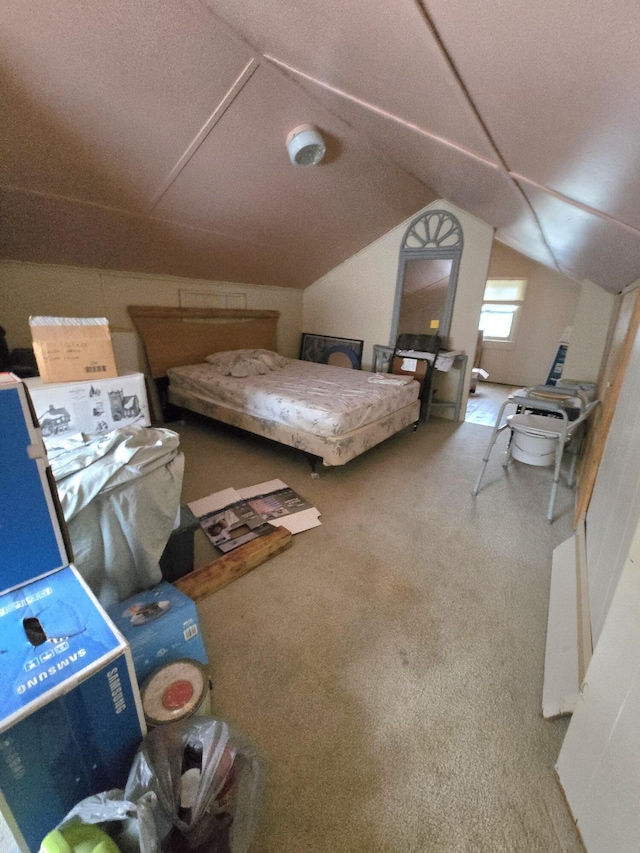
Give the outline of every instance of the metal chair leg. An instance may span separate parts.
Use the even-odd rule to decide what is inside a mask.
[[[502,405],[495,423],[489,443],[486,450],[482,465],[473,489],[471,494],[476,497],[479,491],[481,482],[484,475],[491,452],[499,434],[507,425],[500,426],[503,414],[506,407],[511,401],[507,400]]]
[[[488,446],[484,456],[482,466],[471,494],[475,497],[478,493],[480,488],[481,481],[484,475],[489,458],[494,445],[495,445],[499,432],[507,426],[505,425],[499,429],[494,429]]]

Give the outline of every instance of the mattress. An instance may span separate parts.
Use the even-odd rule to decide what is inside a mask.
[[[171,387],[197,396],[228,408],[321,436],[339,436],[371,423],[412,403],[419,397],[419,383],[410,378],[395,377],[379,380],[374,373],[289,359],[285,366],[271,371],[267,374],[243,378],[224,376],[207,363],[171,368],[168,372]]]

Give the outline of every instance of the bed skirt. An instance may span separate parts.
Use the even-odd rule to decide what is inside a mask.
[[[420,410],[420,399],[371,423],[339,436],[318,436],[271,420],[267,420],[216,404],[196,395],[169,387],[169,400],[173,404],[247,431],[298,449],[320,458],[325,466],[337,466],[342,465],[410,425],[418,422]]]

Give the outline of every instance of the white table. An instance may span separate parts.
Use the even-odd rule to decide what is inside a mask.
[[[459,370],[458,384],[455,401],[431,400],[427,413],[427,420],[432,409],[454,408],[454,421],[459,421],[464,390],[468,356],[463,353],[459,353],[454,356],[453,367]],[[390,361],[395,347],[382,345],[373,345],[373,353],[374,357],[373,368],[374,372],[384,373],[388,371]],[[434,369],[439,370],[437,361]],[[446,357],[446,351],[441,354]]]

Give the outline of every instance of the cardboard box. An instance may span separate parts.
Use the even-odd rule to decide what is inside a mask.
[[[42,839],[81,798],[125,783],[132,758],[146,730],[130,649],[68,559],[66,529],[26,387],[12,376],[0,378],[0,445],[2,452],[0,539],[0,810],[24,853],[37,853]]]
[[[122,376],[108,379],[98,378],[87,381],[44,384],[39,377],[24,380],[32,399],[45,444],[49,449],[59,439],[81,432],[91,435],[107,433],[117,428],[135,423],[146,426],[150,425],[150,417],[144,377],[142,373],[128,373]]]
[[[35,356],[43,383],[79,381],[94,377],[111,378],[118,376],[107,318],[30,317],[29,321]]]
[[[0,593],[52,572],[69,564],[70,547],[63,533],[66,529],[49,468],[45,449],[24,384],[6,373],[0,383],[0,445],[2,456],[2,473],[0,483]]]
[[[108,614],[116,626],[130,643],[136,675],[141,685],[158,667],[182,658],[192,658],[207,666],[208,661],[199,625],[195,603],[169,583],[163,582],[154,588],[131,597],[108,608]]]
[[[81,798],[125,784],[133,757],[146,730],[130,650],[73,566],[69,567],[0,596],[0,648],[2,652],[3,689],[0,694],[0,783],[2,811],[21,850],[36,853],[43,838]]]
[[[477,387],[477,383],[479,379],[485,380],[489,378],[489,373],[482,369],[474,367],[471,371],[470,390],[471,393],[475,393]]]

